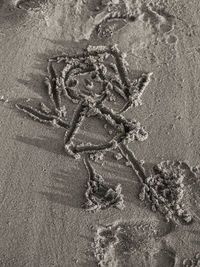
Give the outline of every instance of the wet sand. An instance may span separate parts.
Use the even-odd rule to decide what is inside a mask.
[[[0,228],[0,266],[84,266],[136,266],[170,267],[175,266],[198,266],[199,238],[199,179],[198,168],[200,148],[199,141],[199,41],[199,2],[180,0],[174,1],[148,0],[124,1],[82,1],[0,1],[0,57],[1,61],[0,70],[1,87],[0,100],[1,122],[0,141],[1,152],[0,157],[1,176],[0,183],[0,207],[1,211]],[[148,138],[141,142],[137,140],[129,143],[128,147],[134,154],[139,163],[144,160],[143,166],[148,175],[152,174],[153,166],[167,160],[185,162],[184,191],[183,201],[186,208],[193,218],[192,223],[168,221],[162,212],[152,210],[151,200],[146,199],[142,203],[139,197],[142,185],[138,175],[138,170],[134,171],[126,157],[115,156],[121,151],[110,150],[106,152],[103,159],[91,160],[91,164],[97,173],[101,175],[109,188],[116,190],[117,183],[121,185],[125,208],[121,210],[111,205],[90,213],[85,207],[89,179],[83,158],[77,160],[65,152],[64,136],[67,129],[38,122],[25,113],[16,108],[16,104],[40,108],[39,102],[51,107],[45,77],[49,76],[47,68],[49,58],[61,55],[73,56],[81,53],[89,46],[115,46],[126,56],[128,76],[131,81],[139,79],[143,73],[152,73],[150,81],[141,96],[142,105],[134,106],[122,114],[124,118],[139,121],[148,133]],[[91,117],[81,125],[76,137],[78,142],[101,144],[111,139],[115,135],[114,129],[95,117]],[[68,101],[66,107],[66,123],[71,123],[77,105]],[[117,110],[122,104],[108,101],[107,105]],[[144,227],[145,237],[142,232]]]

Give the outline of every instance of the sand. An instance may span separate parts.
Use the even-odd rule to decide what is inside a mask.
[[[190,266],[199,266],[200,258],[198,253],[200,249],[199,164],[200,157],[199,132],[199,93],[200,23],[199,14],[200,6],[198,1],[174,0],[114,0],[110,1],[90,0],[28,0],[0,0],[0,88],[0,170],[0,266],[20,267],[25,266],[56,267],[135,266],[169,267]],[[107,98],[104,106],[96,106],[101,82],[97,77],[92,85],[90,79],[84,80],[80,74],[77,79],[82,88],[87,91],[97,90],[91,98],[85,98],[82,106],[61,91],[61,72],[72,59],[84,53],[83,66],[91,50],[99,52],[102,48],[117,49],[121,59],[113,58],[110,63],[105,60],[97,64],[105,76],[111,72],[119,78],[119,82],[128,89],[125,97],[121,89],[115,92],[111,89],[114,82],[106,86]],[[127,130],[123,136],[120,144],[113,141],[118,133],[124,133],[124,126]],[[82,148],[76,145],[87,144],[90,150],[90,154],[84,152]],[[58,84],[57,93],[51,94],[51,88],[55,88],[55,80]],[[126,103],[131,104],[127,111],[121,112]],[[74,79],[63,87],[73,87]],[[59,91],[61,95],[63,105],[59,105]],[[100,145],[102,149],[97,154],[95,148]],[[53,73],[48,62],[52,58]],[[146,85],[141,81],[146,74]],[[116,117],[117,112],[124,117]]]

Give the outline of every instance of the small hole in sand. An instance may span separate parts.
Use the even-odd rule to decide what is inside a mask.
[[[172,30],[172,26],[168,24],[162,24],[161,23],[160,28],[161,33],[166,33]]]
[[[169,37],[168,35],[167,42],[167,43],[172,44],[177,42],[177,37],[174,35],[170,35]]]
[[[75,79],[71,79],[70,81],[69,79],[68,86],[71,87],[75,87],[78,83],[79,82]]]

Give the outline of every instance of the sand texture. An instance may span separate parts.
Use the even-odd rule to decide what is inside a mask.
[[[200,2],[196,0],[0,0],[0,195],[0,267],[187,267],[200,266],[200,108],[200,78]]]

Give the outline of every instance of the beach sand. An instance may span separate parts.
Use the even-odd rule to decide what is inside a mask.
[[[200,118],[199,100],[200,46],[200,4],[194,0],[123,0],[116,1],[84,0],[28,0],[17,1],[11,0],[0,0],[0,151],[0,266],[19,267],[72,267],[119,266],[128,267],[141,266],[163,267],[198,266],[200,247],[200,218],[199,195],[200,191],[198,167],[200,157],[199,128]],[[131,81],[137,80],[143,74],[152,73],[149,83],[141,96],[142,104],[131,108],[122,114],[125,118],[139,121],[148,133],[146,140],[129,142],[128,147],[140,164],[144,160],[143,166],[148,175],[152,175],[152,167],[164,161],[183,162],[181,166],[185,171],[183,183],[184,188],[182,202],[192,218],[192,222],[167,220],[162,212],[152,210],[152,200],[140,201],[139,196],[142,185],[134,169],[137,163],[127,164],[127,157],[117,158],[115,150],[106,152],[103,159],[90,161],[94,171],[102,175],[107,187],[114,190],[119,183],[122,189],[124,209],[118,209],[107,200],[106,208],[99,207],[93,211],[88,211],[82,206],[86,201],[85,193],[88,188],[88,172],[81,153],[80,159],[76,159],[68,154],[64,148],[64,137],[66,129],[38,122],[16,108],[16,104],[36,107],[41,101],[48,106],[50,102],[45,78],[48,74],[47,69],[48,59],[55,56],[66,55],[73,56],[83,52],[89,46],[116,46],[126,56],[128,76]],[[113,136],[113,129],[94,116],[83,121],[79,130],[77,140],[97,144],[108,142]],[[68,101],[66,105],[66,121],[70,124],[78,104]],[[117,109],[119,104],[108,100],[108,105]]]

